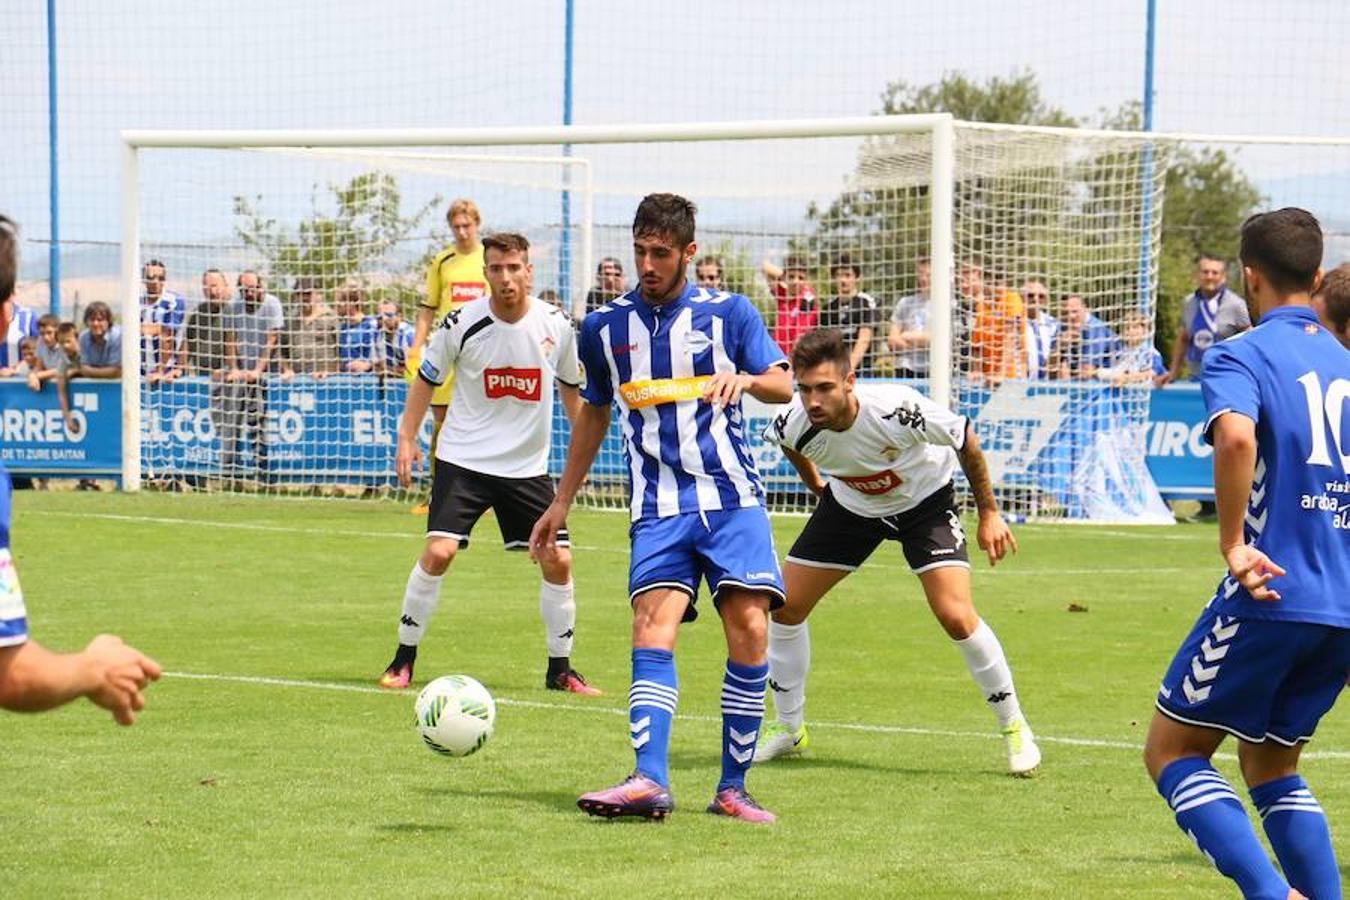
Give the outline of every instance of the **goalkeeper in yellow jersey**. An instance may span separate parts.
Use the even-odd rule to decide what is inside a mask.
[[[405,377],[410,381],[414,378],[420,364],[422,352],[437,323],[449,313],[488,294],[484,270],[483,248],[480,240],[481,214],[476,204],[470,199],[461,198],[453,200],[447,212],[447,220],[455,242],[435,256],[428,267],[426,295],[419,306],[411,352],[407,357]],[[453,372],[433,394],[431,404],[434,421],[432,453],[449,404],[453,385]],[[414,506],[412,513],[426,515],[428,505],[424,502]]]

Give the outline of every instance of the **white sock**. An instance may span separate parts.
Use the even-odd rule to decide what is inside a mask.
[[[412,569],[406,585],[398,634],[400,644],[415,646],[419,644],[425,632],[429,619],[437,607],[441,585],[444,575],[434,576],[427,573],[421,566],[419,560]]]
[[[997,718],[1001,728],[1015,720],[1023,717],[1014,688],[1012,676],[1001,645],[993,631],[982,619],[973,633],[965,639],[954,641],[955,646],[959,649],[970,673]]]
[[[548,652],[549,657],[567,657],[571,655],[576,614],[576,606],[574,598],[574,583],[570,580],[564,584],[553,584],[541,578],[539,595],[540,613],[545,627]]]
[[[805,697],[805,683],[810,667],[810,639],[807,623],[792,625],[781,624],[770,620],[768,630],[768,682],[778,722],[789,729],[795,730],[803,724]]]

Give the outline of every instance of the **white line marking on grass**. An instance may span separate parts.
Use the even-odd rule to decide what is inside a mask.
[[[375,687],[296,679],[244,675],[166,671],[164,675],[169,678],[367,694],[374,694],[408,698],[412,691],[387,690]],[[976,732],[904,726],[814,721],[810,723],[812,729],[849,731],[878,734],[895,734],[926,737],[1001,739],[996,732]],[[567,704],[493,697],[500,706],[620,716],[628,716],[628,709],[590,704]],[[1143,745],[1130,742],[1037,734],[1037,741],[1044,743],[1141,752]],[[1304,759],[1350,759],[1350,752],[1326,750],[1302,753]],[[720,716],[677,714],[675,720],[720,723]],[[1219,753],[1216,757],[1236,760],[1236,754]]]
[[[423,538],[417,531],[397,532],[312,528],[251,523],[236,523],[178,518],[96,513],[81,513],[54,511],[42,515],[173,526],[196,526],[213,530],[227,529],[324,537],[328,536],[390,539],[411,541]],[[1152,567],[1144,569],[1137,567],[1022,569],[1013,567],[999,570],[1000,575],[1015,575],[1037,577],[1061,575],[1068,576],[1161,574],[1195,574],[1198,568],[1172,567],[1168,568]],[[585,545],[576,545],[571,549],[583,552],[628,555],[628,549]],[[909,572],[909,565],[869,561],[866,568]],[[975,570],[987,574],[984,567]]]

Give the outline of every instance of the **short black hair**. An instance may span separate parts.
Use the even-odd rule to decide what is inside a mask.
[[[510,232],[498,232],[486,237],[481,240],[485,258],[488,250],[494,250],[502,254],[518,252],[525,256],[527,260],[530,246],[528,239],[522,234]]]
[[[684,247],[695,241],[695,220],[697,209],[694,203],[683,197],[672,193],[653,193],[643,198],[636,211],[632,231],[634,237],[653,236],[669,237],[677,246]]]
[[[165,270],[167,273],[167,268],[163,262],[157,258],[151,258],[144,263],[142,267],[142,273],[144,277],[145,271],[152,267],[156,267]]]
[[[794,371],[802,371],[813,368],[825,362],[833,362],[840,366],[842,372],[846,374],[851,368],[850,354],[841,332],[835,329],[819,328],[807,332],[798,339],[792,350],[792,364]]]
[[[1323,234],[1317,219],[1311,213],[1299,208],[1287,207],[1277,210],[1253,215],[1242,225],[1239,255],[1243,265],[1261,273],[1276,290],[1287,294],[1312,291],[1323,254]]]
[[[859,267],[853,260],[850,254],[846,253],[841,253],[834,261],[831,267],[832,276],[841,270],[846,270],[851,271],[854,277],[861,277],[861,271]]]
[[[617,258],[608,256],[600,259],[597,265],[596,274],[603,275],[606,266],[612,266],[617,270],[619,274],[623,273],[622,263]]]

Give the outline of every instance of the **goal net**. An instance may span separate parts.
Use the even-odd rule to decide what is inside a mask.
[[[1166,145],[1129,136],[965,125],[937,115],[807,122],[436,132],[127,134],[124,230],[135,237],[124,251],[124,330],[139,333],[139,376],[127,390],[140,424],[125,440],[127,485],[205,490],[416,497],[426,486],[400,493],[393,472],[395,429],[407,388],[396,345],[415,319],[430,259],[450,242],[445,212],[455,197],[474,200],[485,232],[518,230],[530,238],[535,294],[581,315],[607,296],[598,271],[618,263],[624,288],[633,288],[630,221],[641,196],[654,191],[679,192],[698,203],[698,265],[688,276],[749,296],[786,352],[803,329],[838,324],[862,355],[861,379],[909,383],[972,417],[1002,504],[1012,516],[1140,521],[1167,517],[1142,457],[1150,382],[1140,374],[1152,342]],[[814,503],[784,459],[758,437],[776,410],[749,398],[743,424],[775,512],[807,512]],[[617,424],[602,446],[581,501],[624,509],[627,466]],[[211,332],[245,301],[243,285],[251,290],[235,366],[244,369],[246,340],[269,355],[256,380],[232,375]],[[556,409],[553,474],[562,469],[568,430]],[[144,281],[144,263],[162,263],[166,282]]]

